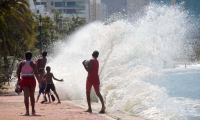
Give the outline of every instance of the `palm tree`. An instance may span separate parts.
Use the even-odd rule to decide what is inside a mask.
[[[29,49],[33,47],[35,42],[33,30],[33,20],[34,22],[33,15],[29,8],[29,3],[25,0],[1,0],[0,3],[0,37],[1,41],[0,48],[1,48],[0,53],[1,55],[6,56],[14,52],[19,51],[17,52],[23,51],[24,48],[22,47],[27,47],[27,49]]]
[[[73,32],[77,29],[82,26],[86,23],[86,20],[85,19],[81,19],[78,15],[72,15],[72,19],[70,21],[69,19],[67,25],[68,31],[67,29],[67,34],[69,34]]]
[[[35,36],[33,29],[34,26],[33,21],[34,21],[33,16],[29,8],[29,3],[25,0],[0,0],[0,56],[4,57],[4,63],[8,64],[7,56],[10,55],[14,55],[21,54],[25,51],[34,47],[34,44],[36,40],[34,36]]]

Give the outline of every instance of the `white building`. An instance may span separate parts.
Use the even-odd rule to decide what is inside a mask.
[[[101,0],[37,0],[37,1],[34,6],[33,0],[29,0],[30,4],[31,4],[30,8],[34,14],[40,14],[43,16],[48,16],[53,17],[53,13],[56,11],[63,15],[64,18],[71,18],[73,14],[77,15],[81,18],[86,19],[87,22],[89,22],[97,20],[103,20],[104,16],[104,11],[105,7],[104,6],[101,2]]]

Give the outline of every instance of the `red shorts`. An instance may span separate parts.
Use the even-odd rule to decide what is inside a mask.
[[[97,84],[91,83],[91,82],[87,80],[86,85],[86,91],[89,92],[91,91],[91,88],[93,85],[95,92],[99,92],[100,90],[100,84],[99,83]]]
[[[20,81],[21,88],[22,87],[26,87],[27,86],[32,87],[36,87],[36,81],[34,76],[25,76],[27,77],[22,77]]]

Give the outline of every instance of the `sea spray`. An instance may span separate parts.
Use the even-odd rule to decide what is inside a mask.
[[[91,23],[80,29],[66,39],[66,43],[63,43],[59,46],[60,50],[54,59],[52,59],[48,65],[52,67],[52,70],[56,77],[63,78],[64,82],[62,83],[56,82],[56,88],[60,96],[65,99],[72,100],[85,100],[85,88],[87,73],[82,65],[82,61],[90,59],[93,51],[97,49],[100,53],[98,60],[100,64],[99,70],[99,74],[101,82],[101,91],[109,110],[114,111],[119,110],[129,112],[140,116],[157,120],[165,120],[175,119],[182,120],[187,118],[187,115],[194,115],[189,110],[190,105],[180,104],[180,101],[184,102],[187,100],[178,100],[175,98],[170,98],[167,94],[166,88],[153,85],[144,81],[153,81],[156,79],[162,79],[162,70],[166,64],[171,67],[173,67],[175,58],[177,60],[184,59],[191,54],[192,49],[191,48],[187,41],[189,36],[194,30],[194,23],[191,22],[187,12],[183,11],[179,7],[173,6],[174,7],[151,5],[146,8],[146,14],[135,21],[119,20],[105,25],[104,23],[96,22]]]

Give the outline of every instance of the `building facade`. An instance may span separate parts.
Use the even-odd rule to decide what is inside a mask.
[[[102,20],[104,16],[103,14],[105,9],[104,5],[101,2],[101,0],[37,0],[37,2],[35,3],[31,3],[35,5],[31,5],[32,12],[33,12],[36,14],[40,14],[44,16],[46,15],[50,15],[50,16],[55,12],[59,12],[62,16],[63,14],[63,18],[71,18],[73,14],[76,15],[77,15],[81,18],[86,19],[87,23],[88,22],[99,20]]]

